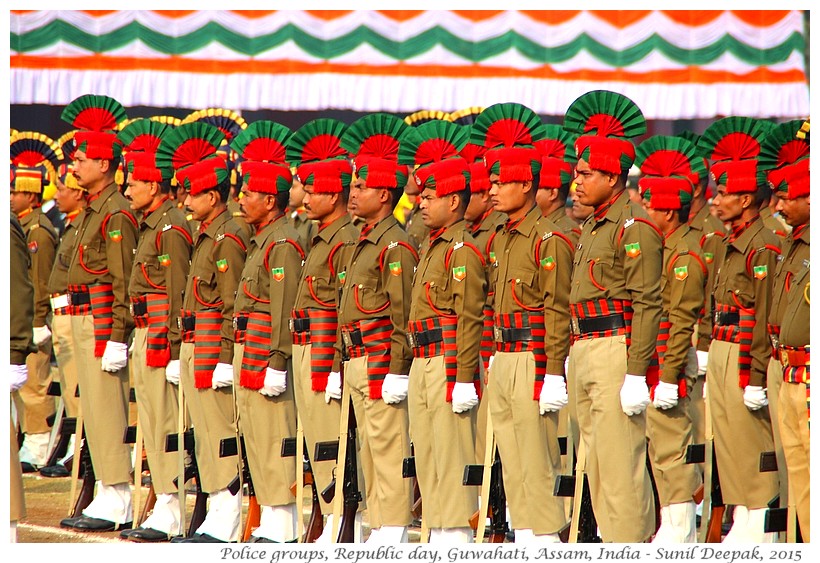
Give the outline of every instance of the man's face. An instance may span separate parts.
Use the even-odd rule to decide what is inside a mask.
[[[289,205],[290,210],[295,210],[302,206],[303,204],[306,192],[304,185],[294,177],[290,190]]]
[[[307,217],[312,220],[318,220],[321,222],[324,218],[329,216],[335,209],[335,200],[334,196],[341,197],[341,194],[321,193],[314,193],[314,186],[310,184],[304,186],[305,195],[303,203],[307,213]]]
[[[669,211],[652,208],[647,200],[643,199],[641,202],[651,221],[656,225],[657,225],[661,232],[666,233],[671,229],[671,224],[668,217]]]
[[[465,211],[464,218],[467,222],[472,223],[480,219],[487,210],[492,207],[489,191],[472,193],[466,209]]]
[[[272,195],[248,190],[246,186],[243,186],[242,191],[243,196],[239,199],[239,205],[245,221],[252,225],[260,225],[265,221],[270,213],[270,200],[273,196]]]
[[[612,198],[616,179],[613,175],[608,173],[597,170],[593,170],[585,160],[579,158],[576,168],[576,174],[574,181],[576,184],[576,191],[580,203],[594,208],[605,203]]]
[[[152,193],[152,187],[155,183],[136,180],[129,176],[125,193],[125,197],[130,200],[130,208],[136,211],[144,211],[148,209],[153,202],[154,197]]]
[[[84,152],[76,149],[73,164],[73,174],[77,180],[78,185],[86,189],[93,186],[105,178],[103,167],[105,161],[101,159],[89,159]]]
[[[451,196],[437,197],[435,189],[430,188],[426,188],[421,192],[420,199],[420,206],[422,221],[424,225],[430,229],[437,229],[447,225],[453,214],[450,208]]]
[[[810,196],[803,196],[792,199],[786,199],[780,196],[780,192],[778,192],[776,209],[784,219],[789,226],[796,227],[808,223],[810,216]]]
[[[524,182],[500,182],[498,174],[492,173],[490,176],[490,195],[494,209],[502,213],[510,214],[520,210],[527,205],[528,200],[524,190]]]
[[[384,205],[380,198],[385,188],[368,188],[364,179],[357,177],[351,184],[349,203],[348,209],[357,216],[367,220],[376,216]]]
[[[184,205],[191,211],[193,219],[197,221],[205,221],[214,208],[217,200],[219,199],[218,193],[214,190],[207,190],[192,196],[187,190],[184,201]]]
[[[538,189],[536,192],[536,202],[543,215],[547,214],[555,198],[554,196],[557,194],[557,190],[547,189]]]
[[[576,190],[571,190],[571,199],[573,203],[571,211],[573,218],[579,221],[583,221],[594,212],[594,207],[582,204]]]
[[[31,200],[29,193],[24,192],[10,191],[10,207],[12,212],[16,215],[18,215],[33,206]]]
[[[69,213],[76,210],[79,206],[80,199],[82,192],[79,190],[70,189],[58,178],[55,183],[57,188],[54,197],[55,203],[58,209],[62,213]]]
[[[727,193],[725,184],[718,184],[716,194],[713,200],[713,205],[717,218],[725,223],[729,223],[738,219],[742,216],[744,209],[743,204],[745,197],[752,197],[748,194]]]

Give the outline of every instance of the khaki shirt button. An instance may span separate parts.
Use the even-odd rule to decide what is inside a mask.
[[[311,281],[315,281],[316,279],[316,277],[315,276],[311,276]]]
[[[598,231],[592,230],[591,233],[591,235],[595,235],[597,232]]]
[[[515,283],[519,283],[522,281],[519,279],[514,280],[517,282]]]
[[[363,285],[362,284],[358,284],[358,287],[359,289],[363,289]]]

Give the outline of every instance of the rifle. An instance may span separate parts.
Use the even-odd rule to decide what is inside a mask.
[[[208,494],[202,491],[195,451],[195,436],[193,430],[189,429],[182,434],[182,447],[188,452],[191,457],[191,464],[185,467],[181,480],[179,476],[174,478],[173,482],[178,489],[184,489],[185,483],[194,477],[196,480],[196,496],[194,508],[191,517],[186,537],[191,537],[205,519]],[[175,433],[166,435],[166,441],[165,452],[171,452],[178,451],[181,449],[179,439],[180,434]],[[181,512],[184,513],[184,506],[181,506]]]
[[[356,515],[362,496],[358,488],[358,472],[356,456],[356,444],[357,424],[349,387],[343,384],[340,424],[340,435],[345,434],[345,440],[340,440],[338,456],[343,468],[343,477],[339,480],[335,475],[330,485],[321,493],[324,501],[333,503],[333,520],[332,539],[333,543],[354,543],[356,528]]]
[[[722,538],[722,525],[725,507],[720,486],[720,482],[714,447],[714,434],[708,400],[705,400],[705,437],[706,441],[705,452],[704,481],[704,512],[708,506],[710,510],[709,519],[702,519],[698,537],[699,543],[720,543]]]
[[[233,495],[239,494],[244,484],[248,489],[249,502],[247,515],[243,533],[243,541],[248,541],[254,530],[260,525],[261,511],[254,490],[244,442],[244,436],[239,436],[239,438],[234,437],[221,439],[220,443],[219,458],[239,455],[240,463],[240,470],[238,475],[228,484],[228,488]]]
[[[319,498],[319,494],[313,477],[312,470],[309,459],[303,457],[302,478],[302,486],[307,485],[311,485],[312,499],[312,503],[311,514],[307,526],[305,530],[300,530],[300,538],[298,543],[313,543],[321,534],[324,527]],[[299,499],[298,491],[300,483],[298,478],[291,486],[291,493]],[[301,507],[303,503],[297,499],[297,506]],[[307,447],[306,441],[304,443],[303,448]]]
[[[86,439],[84,438],[79,456],[80,462],[75,464],[72,468],[72,473],[76,473],[79,471],[79,466],[83,465],[83,480],[79,495],[69,516],[74,517],[82,516],[82,512],[91,502],[94,495],[94,488],[96,479],[90,453]],[[72,480],[72,499],[76,486],[76,481],[77,475],[75,474]],[[82,421],[78,415],[79,423],[80,432],[82,430]],[[75,440],[75,452],[79,444],[80,440]]]

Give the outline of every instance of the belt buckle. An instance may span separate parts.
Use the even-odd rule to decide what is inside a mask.
[[[182,317],[180,316],[176,319],[178,330],[182,331],[183,329],[183,324]]]
[[[232,326],[233,330],[237,330],[238,326],[237,317],[235,316],[233,317],[232,318]]]
[[[779,343],[779,338],[776,336],[770,333],[769,338],[772,345],[773,349],[777,350],[780,348]]]
[[[350,332],[346,330],[342,330],[342,338],[345,345],[345,346],[349,348],[353,346],[353,344]]]
[[[288,321],[288,326],[291,333],[295,333],[295,323],[293,318],[289,318]]]
[[[578,336],[581,334],[580,327],[580,325],[578,317],[571,316],[570,320],[570,324],[573,335]]]
[[[497,326],[494,326],[493,329],[494,340],[497,342],[503,342],[502,331],[501,327]]]
[[[789,361],[788,351],[784,349],[780,349],[780,362],[782,367],[787,368],[788,368],[790,364]]]
[[[416,338],[414,333],[410,331],[406,332],[406,337],[408,344],[411,348],[415,348],[418,346]]]

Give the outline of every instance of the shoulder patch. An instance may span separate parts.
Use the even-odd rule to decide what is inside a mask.
[[[228,271],[229,267],[228,262],[226,259],[221,259],[216,261],[216,266],[219,272],[223,273],[227,271]]]
[[[709,252],[704,252],[704,258],[706,262],[706,263],[711,264],[714,260],[714,254]]]
[[[39,247],[37,241],[30,241],[32,242],[28,243],[28,248],[29,250],[32,254],[37,252]]]
[[[755,279],[762,280],[766,278],[768,273],[768,265],[760,265],[758,266],[754,266],[753,271],[753,275]]]
[[[550,271],[554,270],[556,266],[556,262],[553,256],[548,256],[541,259],[540,262],[541,265],[545,270]]]
[[[120,242],[122,239],[122,234],[120,230],[110,230],[112,231],[108,231],[109,238],[114,242]]]
[[[674,270],[675,279],[679,281],[684,281],[688,276],[688,266],[681,266],[679,267],[675,267]]]
[[[394,276],[398,276],[402,273],[402,269],[401,262],[390,262],[389,265],[389,269],[390,273]]]
[[[285,278],[285,274],[284,267],[274,267],[271,271],[273,279],[277,282],[281,282]]]
[[[463,281],[466,277],[467,272],[466,270],[466,266],[457,266],[452,269],[454,279],[459,282]]]
[[[631,258],[637,258],[641,253],[640,242],[636,242],[634,243],[629,243],[625,245],[626,255]]]

